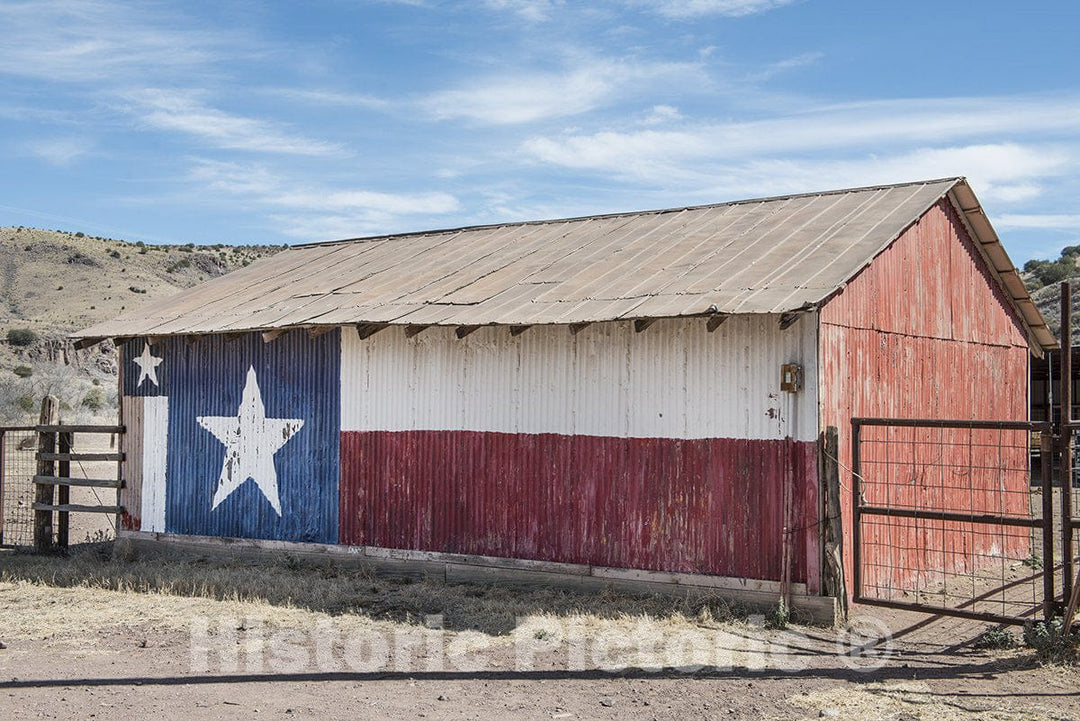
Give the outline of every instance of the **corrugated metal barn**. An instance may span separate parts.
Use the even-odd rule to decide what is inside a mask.
[[[1056,345],[967,183],[958,178],[677,209],[458,229],[300,246],[78,334],[83,344],[114,337],[122,346],[125,532],[158,538],[217,537],[323,544],[370,556],[473,563],[528,569],[770,592],[789,579],[797,602],[823,589],[821,434],[828,425],[840,428],[840,467],[850,467],[850,417],[1026,418],[1028,352]]]

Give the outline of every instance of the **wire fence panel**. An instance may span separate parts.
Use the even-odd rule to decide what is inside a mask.
[[[852,426],[856,447],[855,547],[856,601],[1017,624],[1044,611],[1047,587],[1044,578],[1044,533],[1054,533],[1044,519],[1042,479],[1033,479],[1031,464],[1032,431],[1048,430],[1039,423],[926,421],[855,419]]]
[[[34,492],[33,477],[36,472],[36,456],[38,437],[34,427],[0,427],[0,547],[31,547],[33,543],[33,505]]]

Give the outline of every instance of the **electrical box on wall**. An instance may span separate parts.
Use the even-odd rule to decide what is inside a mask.
[[[802,387],[802,367],[798,364],[789,363],[781,365],[781,390],[784,392],[795,393],[800,391]]]

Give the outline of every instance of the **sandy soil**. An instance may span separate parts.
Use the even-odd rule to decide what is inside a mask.
[[[941,719],[1080,719],[1080,672],[1066,668],[1037,666],[1029,650],[976,651],[969,644],[985,627],[962,621],[858,611],[855,633],[805,627],[769,630],[754,619],[719,620],[724,608],[688,607],[684,602],[603,595],[591,596],[384,580],[327,568],[307,568],[288,558],[274,565],[226,564],[210,559],[178,561],[38,559],[7,555],[0,558],[0,718],[232,719],[236,718],[619,719],[750,718]],[[873,642],[884,627],[890,639]]]

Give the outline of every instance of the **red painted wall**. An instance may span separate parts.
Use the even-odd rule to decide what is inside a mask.
[[[946,199],[930,210],[821,309],[820,332],[821,426],[833,425],[839,428],[845,539],[844,557],[850,593],[852,575],[851,521],[851,420],[852,416],[965,419],[1026,420],[1028,349],[1022,326],[984,264],[955,210]],[[902,524],[890,537],[879,527],[868,540],[877,548],[910,555],[903,557],[870,557],[869,564],[928,570],[943,566],[966,567],[975,555],[989,551],[990,540],[959,526],[931,532]],[[955,484],[983,489],[984,496],[932,489],[930,480],[909,476],[907,495],[894,497],[894,504],[918,500],[925,506],[1001,506],[991,496],[1000,484],[1015,492],[1027,489],[1027,475],[1014,470],[1002,473],[1000,467]],[[867,583],[910,585],[916,577],[903,571],[889,575],[880,569]],[[899,550],[917,545],[960,549],[950,560],[931,553],[919,554]],[[1000,465],[1015,469],[1027,467],[1023,450],[1007,450]],[[937,462],[936,440],[913,456],[916,465]],[[1005,436],[1006,445],[1024,448],[1026,440],[1022,431]],[[864,463],[874,461],[873,451],[864,449]],[[1017,494],[1003,503],[1015,505]]]
[[[815,443],[772,440],[632,438],[462,431],[343,432],[340,520],[341,543],[566,562],[606,566],[779,580],[781,572],[784,476],[793,484],[794,514],[792,580],[817,586],[817,449]]]

